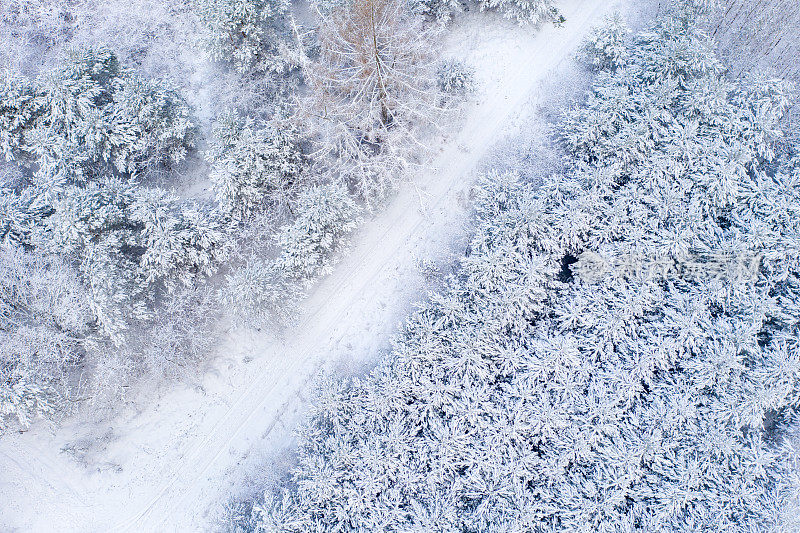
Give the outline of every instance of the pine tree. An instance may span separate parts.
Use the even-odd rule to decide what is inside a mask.
[[[286,19],[290,4],[287,0],[198,0],[198,14],[207,31],[206,46],[209,55],[213,60],[230,62],[241,73],[253,72],[283,74],[297,66],[297,59],[294,52],[288,23]]]
[[[213,273],[229,250],[229,237],[215,208],[198,202],[181,200],[158,188],[142,185],[151,175],[167,173],[193,149],[196,131],[189,107],[179,95],[164,84],[143,78],[120,64],[114,53],[102,47],[72,51],[61,66],[33,81],[4,72],[0,76],[0,141],[5,161],[0,168],[0,239],[9,249],[0,250],[0,427],[14,420],[23,427],[37,416],[48,416],[64,409],[78,388],[94,382],[90,396],[119,398],[132,371],[144,368],[163,373],[197,359],[202,344],[190,338],[205,329],[199,325],[176,325],[191,314],[183,307],[181,320],[174,316],[178,295],[206,310],[188,290]],[[160,344],[151,342],[155,334],[168,335],[180,350]],[[103,352],[114,343],[113,355]],[[166,365],[170,357],[180,362]]]
[[[35,87],[24,78],[13,73],[4,68],[0,73],[0,150],[4,159],[8,161],[17,159],[27,151],[23,134],[32,127],[34,122],[41,112],[40,108],[37,102],[37,93]]]
[[[212,275],[227,254],[228,238],[221,217],[212,208],[193,202],[181,201],[162,190],[154,189],[143,189],[137,192],[137,198],[131,209],[131,219],[142,227],[137,237],[137,242],[143,251],[138,260],[138,269],[147,284],[163,284],[171,293],[178,285],[191,286],[199,279]]]
[[[440,24],[445,24],[449,22],[455,14],[460,13],[465,9],[459,0],[416,0],[413,4],[415,10],[429,18],[434,20]]]
[[[481,10],[494,9],[498,10],[506,18],[511,19],[520,24],[525,25],[529,24],[534,25],[544,21],[554,21],[558,19],[560,15],[552,0],[479,0]]]
[[[252,119],[243,119],[235,113],[229,113],[222,116],[214,128],[214,139],[207,157],[213,164],[210,176],[218,201],[225,212],[230,214],[236,220],[242,220],[270,204],[277,207],[287,203],[289,191],[293,188],[305,165],[305,158],[301,152],[299,135],[287,126],[273,128],[268,126],[257,127]]]
[[[101,47],[72,51],[64,65],[28,86],[20,78],[6,77],[0,108],[14,113],[17,118],[0,120],[6,156],[30,169],[29,175],[10,188],[3,202],[4,219],[3,234],[26,245],[75,260],[89,289],[91,304],[101,330],[118,343],[131,320],[149,317],[147,308],[160,288],[174,289],[177,280],[185,284],[199,275],[209,275],[222,255],[225,241],[218,217],[210,210],[169,197],[165,192],[140,186],[136,177],[181,161],[193,146],[196,129],[187,106],[178,94],[159,83],[144,79],[122,66],[112,51]]]
[[[450,59],[441,62],[437,70],[437,84],[440,90],[447,94],[463,95],[475,89],[474,69],[457,60]]]
[[[346,236],[357,226],[360,208],[344,187],[337,184],[330,184],[311,188],[301,193],[294,208],[297,217],[293,222],[282,227],[277,235],[276,242],[282,249],[275,263],[291,278],[308,281],[330,271],[331,255],[344,245]]]
[[[0,116],[0,132],[5,157],[34,169],[34,185],[40,189],[42,195],[36,207],[46,209],[63,188],[71,184],[81,184],[104,175],[133,176],[155,167],[180,162],[194,145],[196,127],[191,118],[188,106],[176,93],[159,83],[145,80],[120,65],[116,57],[110,50],[102,48],[87,48],[72,52],[63,66],[30,84],[7,73],[3,75],[3,91],[0,95],[0,109],[6,110]]]
[[[627,50],[625,41],[631,31],[618,11],[606,18],[604,23],[594,29],[585,41],[579,53],[579,57],[588,63],[592,68],[601,70],[618,68],[624,66],[626,60]]]

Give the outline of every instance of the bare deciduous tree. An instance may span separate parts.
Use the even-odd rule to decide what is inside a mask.
[[[321,153],[329,155],[326,162],[357,186],[365,198],[378,195],[397,179],[404,168],[415,162],[423,144],[418,138],[420,133],[434,124],[437,114],[434,60],[436,56],[432,30],[423,26],[421,18],[413,14],[404,0],[364,0],[343,5],[324,15],[320,13],[321,22],[319,31],[320,55],[315,61],[306,63],[306,75],[311,89],[309,97],[302,101],[300,106],[303,119],[313,118]]]

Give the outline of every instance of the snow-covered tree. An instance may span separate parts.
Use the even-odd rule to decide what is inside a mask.
[[[24,242],[24,229],[29,218],[29,215],[25,207],[25,202],[18,192],[24,180],[24,175],[15,165],[0,165],[0,242]]]
[[[239,257],[239,264],[232,268],[219,292],[219,296],[236,322],[252,326],[282,327],[287,319],[293,317],[306,288],[318,277],[330,271],[334,254],[345,245],[348,234],[357,227],[361,209],[343,185],[333,183],[311,187],[301,192],[291,205],[293,220],[277,229],[276,233],[270,228],[253,231],[245,225],[241,243],[244,250]],[[251,239],[264,240],[266,235],[271,235],[269,245],[248,243]],[[264,221],[254,220],[255,225],[262,225]]]
[[[786,434],[784,436],[781,448],[781,460],[787,463],[788,479],[779,480],[784,484],[787,495],[779,527],[784,531],[791,531],[800,529],[800,419],[796,418],[788,422]]]
[[[15,159],[15,154],[25,151],[25,141],[23,135],[25,131],[30,129],[40,112],[37,104],[35,88],[23,77],[15,74],[4,68],[0,73],[0,152],[4,159],[8,161]]]
[[[32,419],[48,417],[57,411],[57,394],[50,388],[20,380],[12,384],[5,382],[0,382],[0,434],[14,423],[20,427],[25,428],[29,427]]]
[[[153,184],[167,182],[195,145],[197,129],[185,99],[165,83],[145,77],[122,64],[115,53],[103,47],[82,47],[67,53],[54,68],[45,67],[34,79],[4,70],[0,75],[0,243],[11,250],[0,253],[0,375],[0,426],[15,420],[24,426],[38,415],[64,411],[76,396],[119,398],[134,373],[148,370],[159,376],[174,376],[198,361],[213,338],[206,315],[214,314],[211,298],[196,296],[206,290],[200,282],[214,272],[230,248],[225,218],[210,204],[180,199]],[[32,32],[39,14],[51,6],[59,16],[87,15],[91,2],[62,9],[53,2],[39,2],[37,7],[14,1],[15,6],[0,5],[2,30],[20,23]],[[7,20],[9,9],[26,20]]]
[[[192,286],[196,280],[212,275],[227,254],[228,238],[221,218],[214,209],[196,202],[182,201],[160,189],[141,189],[131,210],[131,219],[142,226],[137,240],[142,252],[138,260],[138,271],[149,284],[163,284],[170,292],[179,285]]]
[[[113,114],[121,120],[133,124],[132,129],[136,140],[132,148],[128,150],[128,168],[138,169],[181,162],[187,155],[188,151],[195,147],[196,125],[191,115],[191,109],[178,93],[161,82],[148,79],[134,73],[126,73],[123,86],[119,92],[114,95]],[[120,165],[116,163],[118,170]]]
[[[593,29],[584,42],[579,54],[579,58],[585,61],[594,69],[615,69],[624,65],[627,53],[625,41],[631,31],[618,11],[606,18],[603,24]]]
[[[463,3],[459,0],[415,0],[412,2],[415,10],[429,18],[441,24],[445,24],[451,20],[455,14],[462,12],[465,9]]]
[[[15,70],[23,68],[33,70],[44,62],[42,57],[46,51],[50,50],[72,37],[76,21],[74,16],[76,3],[59,0],[7,0],[0,4],[0,33],[5,37],[0,55],[0,64]]]
[[[0,247],[0,430],[9,425],[9,418],[25,428],[36,416],[52,414],[63,401],[63,397],[68,391],[64,379],[65,373],[82,358],[84,351],[81,341],[90,333],[94,317],[90,309],[88,294],[80,282],[77,272],[67,262],[56,256],[24,251],[18,246],[3,243]]]
[[[448,59],[440,63],[437,69],[437,82],[439,89],[445,93],[462,95],[475,89],[474,69],[460,61],[452,59]]]
[[[22,79],[6,76],[0,102],[4,154],[29,172],[13,184],[4,179],[3,234],[28,246],[75,261],[89,289],[91,306],[102,331],[118,343],[130,320],[149,316],[147,308],[162,288],[173,289],[179,281],[185,285],[198,276],[209,275],[224,252],[225,240],[219,217],[211,210],[173,197],[158,189],[144,187],[134,178],[183,159],[193,144],[196,129],[184,100],[162,84],[146,80],[121,66],[113,52],[102,48],[75,50],[63,66],[27,86]]]
[[[115,179],[108,179],[101,182],[95,182],[84,188],[75,186],[68,187],[52,205],[53,212],[32,230],[31,242],[39,249],[76,259],[89,289],[91,306],[103,333],[119,342],[129,319],[147,317],[146,302],[150,299],[146,286],[140,283],[137,275],[138,265],[136,254],[141,253],[136,239],[141,227],[131,218],[131,210],[136,200],[137,190],[132,182]]]
[[[286,203],[289,191],[296,183],[305,165],[305,159],[301,149],[299,135],[287,123],[275,127],[257,126],[252,119],[244,119],[235,113],[227,113],[220,118],[214,128],[214,137],[207,157],[212,164],[210,176],[218,201],[224,210],[236,220],[243,220],[253,213],[269,205],[278,206]]]
[[[479,0],[481,10],[494,9],[503,14],[503,16],[516,22],[525,25],[529,24],[534,25],[546,21],[554,21],[559,19],[560,13],[552,0]]]
[[[55,202],[72,186],[84,187],[90,181],[109,176],[125,178],[142,174],[182,160],[194,143],[195,129],[188,107],[178,95],[161,84],[145,80],[120,66],[114,53],[101,48],[74,51],[64,66],[32,83],[6,73],[3,77],[3,90],[0,95],[0,134],[5,158],[31,170],[32,174],[24,190],[17,190],[20,217],[23,211],[27,218],[24,225],[35,225],[51,213]],[[31,230],[17,227],[15,234]]]
[[[240,322],[251,326],[272,325],[281,325],[284,319],[292,316],[302,294],[293,276],[277,263],[252,256],[247,262],[226,276],[226,282],[221,291],[221,299],[231,314]]]
[[[344,187],[338,184],[329,184],[310,188],[300,194],[293,209],[296,215],[294,221],[282,227],[275,240],[282,250],[275,264],[293,279],[309,281],[330,270],[331,255],[343,246],[346,237],[358,224],[360,208]]]
[[[690,0],[685,3],[689,6],[693,7],[701,13],[705,13],[713,10],[720,7],[720,0]]]
[[[283,494],[269,495],[254,511],[254,520],[267,531],[767,531],[781,526],[783,506],[796,501],[787,429],[800,407],[800,159],[798,148],[787,143],[778,122],[786,108],[787,88],[779,82],[733,83],[690,21],[678,18],[662,22],[635,37],[626,68],[599,74],[586,106],[569,111],[561,127],[571,160],[566,175],[555,175],[538,188],[513,174],[490,174],[475,192],[477,228],[457,278],[411,317],[390,357],[369,377],[322,387],[301,440],[300,458]]]
[[[106,334],[118,342],[131,319],[150,317],[148,307],[162,287],[172,291],[178,284],[189,285],[199,277],[210,275],[226,252],[227,237],[222,228],[221,218],[210,210],[190,202],[182,202],[159,189],[139,187],[134,181],[113,179],[90,183],[87,187],[70,186],[53,206],[53,211],[34,232],[32,242],[39,248],[78,259],[81,270],[90,288],[94,310]]]
[[[206,29],[205,45],[209,55],[213,60],[230,62],[241,74],[251,71],[263,73],[283,74],[298,66],[291,33],[287,19],[290,2],[286,0],[197,0],[197,12]]]
[[[433,29],[424,26],[420,16],[414,14],[404,0],[367,0],[356,2],[347,2],[321,17],[319,33],[319,58],[307,65],[305,72],[311,95],[301,101],[301,117],[317,128],[318,156],[328,156],[323,161],[343,176],[367,199],[381,196],[390,189],[424,146],[417,137],[434,122],[437,113]]]
[[[496,10],[506,18],[511,19],[522,25],[535,25],[545,21],[556,21],[560,20],[561,15],[553,0],[478,0],[478,4],[481,10]],[[449,22],[455,15],[464,11],[468,3],[462,0],[413,0],[412,5],[415,11],[443,25]]]
[[[101,359],[93,373],[95,395],[102,394],[107,399],[124,396],[124,392],[109,386],[109,381],[124,383],[130,380],[130,376],[144,373],[157,379],[180,379],[199,371],[201,363],[208,357],[210,349],[218,340],[219,303],[214,290],[209,285],[196,284],[189,286],[179,286],[162,298],[153,317],[145,323],[137,324],[134,331],[128,335],[126,344],[118,349],[119,362],[112,360],[108,365]],[[134,368],[135,372],[131,372],[126,366]]]
[[[39,107],[39,113],[30,130],[24,132],[25,142],[37,168],[36,177],[42,188],[59,188],[70,182],[82,183],[99,175],[111,173],[130,175],[140,172],[150,163],[180,162],[194,143],[195,126],[190,117],[189,108],[177,94],[160,84],[142,79],[120,65],[115,53],[103,48],[86,48],[72,52],[63,67],[43,77],[36,85],[36,103]]]

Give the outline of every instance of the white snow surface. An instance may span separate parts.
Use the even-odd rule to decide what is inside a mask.
[[[487,14],[467,13],[448,35],[448,50],[475,66],[480,90],[473,102],[467,105],[458,135],[444,141],[430,169],[404,185],[385,210],[364,224],[332,274],[320,282],[304,304],[299,320],[279,338],[265,334],[232,332],[222,342],[214,366],[196,386],[170,389],[101,423],[72,420],[54,428],[40,422],[25,433],[7,435],[0,439],[0,531],[59,532],[127,531],[152,532],[212,530],[219,505],[246,485],[248,476],[265,478],[281,474],[264,470],[266,459],[291,446],[292,432],[302,418],[310,383],[321,370],[361,371],[387,350],[400,322],[423,296],[430,283],[419,270],[420,259],[445,265],[467,231],[468,196],[482,159],[497,142],[510,133],[537,102],[539,86],[562,64],[571,60],[585,33],[615,7],[614,1],[566,0],[561,7],[567,21],[563,27],[520,28]]]

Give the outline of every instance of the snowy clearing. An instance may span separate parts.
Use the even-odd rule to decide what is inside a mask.
[[[467,110],[461,133],[445,143],[431,170],[404,186],[384,211],[364,225],[334,272],[319,284],[304,305],[294,331],[286,331],[282,340],[242,335],[226,340],[218,355],[216,372],[210,372],[196,388],[169,392],[153,404],[100,425],[71,422],[54,432],[40,423],[24,434],[9,435],[0,441],[0,499],[4,500],[0,527],[13,531],[128,531],[185,531],[211,528],[209,510],[225,499],[242,476],[242,464],[253,460],[253,450],[287,441],[302,412],[304,386],[322,369],[350,363],[356,369],[388,345],[398,322],[424,293],[426,281],[419,272],[418,259],[443,260],[449,243],[463,233],[468,191],[482,157],[520,116],[540,83],[560,62],[569,61],[587,30],[615,7],[613,3],[572,0],[562,5],[567,21],[561,28],[548,24],[539,30],[519,28],[508,22],[487,23],[484,15],[469,15],[449,34],[449,49],[462,52],[477,69],[480,94]],[[104,435],[98,442],[87,435]]]

